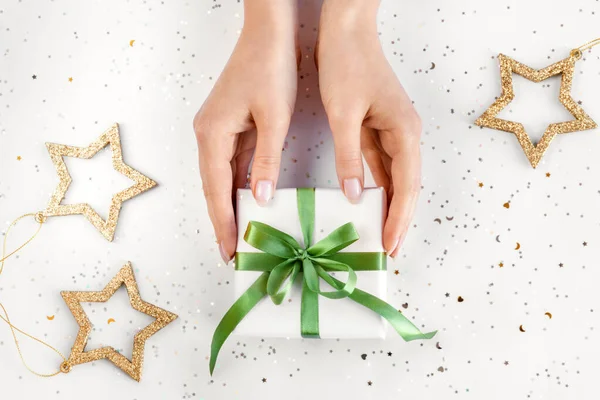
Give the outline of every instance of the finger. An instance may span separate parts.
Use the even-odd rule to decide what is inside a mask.
[[[375,142],[375,138],[376,132],[372,129],[363,127],[361,131],[361,143],[363,156],[370,170],[376,185],[379,187],[383,187],[386,193],[389,193],[390,183],[390,178],[382,158],[384,155]]]
[[[203,189],[210,218],[214,228],[221,256],[226,264],[230,261],[232,256],[235,252],[237,239],[237,231],[232,200],[232,184],[233,176],[230,162],[236,138],[236,134],[216,134],[197,130],[200,169],[203,185]]]
[[[384,229],[384,248],[393,258],[397,255],[404,239],[413,214],[420,189],[420,152],[418,134],[402,132],[400,133],[388,133],[395,136],[395,143],[392,153],[392,160],[391,171],[394,191]]]
[[[365,114],[357,111],[347,110],[346,114],[342,111],[327,111],[329,122],[331,128],[334,141],[336,168],[340,186],[348,200],[352,203],[357,203],[361,197],[364,185],[364,175],[361,148],[361,133],[362,123]]]
[[[289,128],[291,113],[283,107],[279,109],[275,108],[268,112],[260,111],[253,114],[255,120],[257,131],[256,147],[252,163],[251,176],[251,185],[254,197],[259,206],[265,206],[273,198],[279,174],[283,144]]]

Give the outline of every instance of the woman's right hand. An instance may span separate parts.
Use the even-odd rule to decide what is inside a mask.
[[[250,163],[253,157],[250,186],[258,205],[266,205],[273,196],[278,179],[282,148],[289,126],[295,103],[297,87],[297,64],[299,60],[296,32],[296,0],[246,0],[244,26],[237,44],[225,68],[208,97],[194,118],[194,128],[198,144],[200,168],[205,198],[222,258],[227,264],[236,250],[237,230],[232,201],[235,189],[245,187]]]

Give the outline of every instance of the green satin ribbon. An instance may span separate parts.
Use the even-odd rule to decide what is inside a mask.
[[[303,281],[301,301],[301,336],[319,338],[319,318],[318,295],[333,299],[348,298],[370,309],[387,320],[404,340],[429,339],[435,335],[436,331],[424,334],[399,311],[379,298],[356,288],[357,278],[355,271],[374,271],[386,269],[386,253],[365,253],[338,252],[360,239],[353,223],[347,223],[339,227],[317,243],[312,244],[313,240],[315,213],[315,189],[297,189],[298,211],[305,247],[301,246],[293,237],[261,222],[250,221],[243,240],[263,253],[236,253],[236,269],[242,271],[258,271],[263,272],[259,277],[235,302],[222,318],[213,335],[209,368],[212,376],[220,349],[228,337],[248,313],[262,299],[268,295],[275,305],[279,305],[289,293],[296,278],[301,274]],[[329,272],[347,272],[347,280],[343,282],[330,275]],[[321,278],[334,290],[322,291],[319,287]]]

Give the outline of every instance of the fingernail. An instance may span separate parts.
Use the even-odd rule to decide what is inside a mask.
[[[398,237],[395,243],[392,247],[388,252],[391,258],[395,258],[397,254],[397,252],[400,242],[401,237]]]
[[[259,206],[266,206],[273,196],[273,182],[268,180],[260,180],[256,182],[255,193],[255,199]]]
[[[222,258],[226,265],[228,264],[231,259],[231,258],[227,252],[225,250],[222,242],[220,243],[219,244],[219,251]]]
[[[343,184],[344,193],[351,203],[356,203],[360,200],[362,189],[360,182],[358,178],[352,178],[348,179],[344,179]]]

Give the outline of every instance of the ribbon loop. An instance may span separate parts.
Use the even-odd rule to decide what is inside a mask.
[[[301,268],[301,265],[299,261],[294,259],[289,259],[276,266],[270,273],[267,283],[267,292],[274,304],[279,305],[288,294]],[[286,281],[288,282],[283,286]]]
[[[327,236],[315,244],[309,247],[307,251],[312,257],[325,257],[334,254],[347,247],[359,239],[359,235],[355,228],[353,223],[349,222],[336,229]]]
[[[260,222],[254,221],[250,221],[244,236],[245,241],[252,246],[266,253],[286,259],[294,258],[301,247],[295,239],[291,236],[270,226]]]
[[[355,271],[351,267],[346,264],[324,258],[313,259],[317,266],[316,270],[319,277],[320,277],[337,290],[331,291],[320,291],[318,294],[331,299],[339,299],[347,297],[354,291],[357,281],[357,276]],[[348,272],[348,278],[346,282],[341,285],[338,280],[337,283],[329,273],[325,269],[335,271]]]

